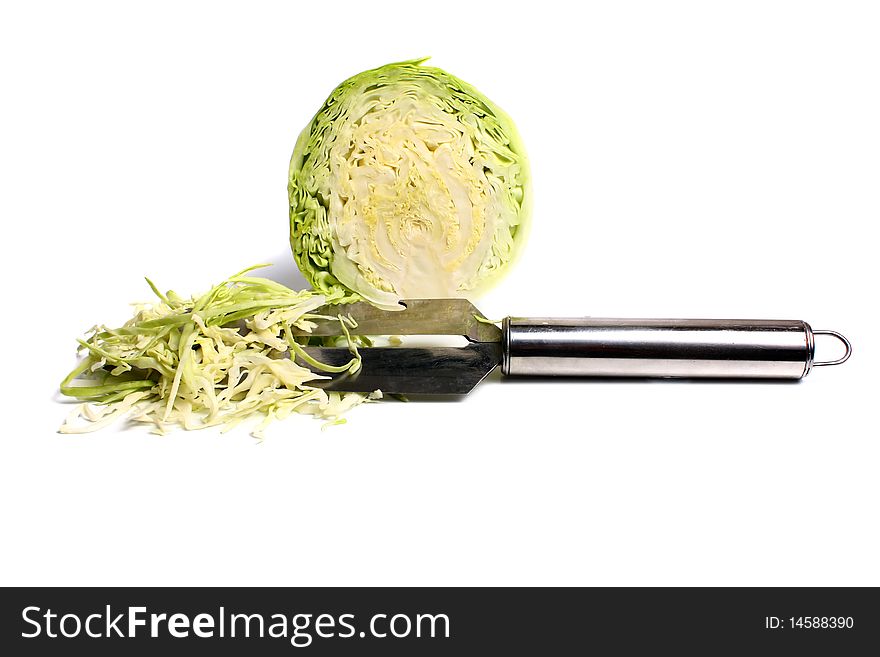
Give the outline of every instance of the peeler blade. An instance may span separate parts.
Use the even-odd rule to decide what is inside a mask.
[[[313,312],[333,319],[319,319],[313,320],[317,325],[311,332],[294,329],[294,334],[306,336],[338,336],[342,334],[337,315],[350,316],[359,324],[351,333],[370,336],[393,335],[462,335],[472,342],[501,342],[501,331],[496,325],[476,319],[482,315],[467,299],[417,299],[401,301],[401,310],[394,311],[382,310],[366,302],[359,302],[351,304],[324,306]]]
[[[434,347],[418,348],[396,347],[373,347],[360,349],[363,367],[355,374],[334,375],[332,379],[316,381],[309,384],[330,391],[365,392],[380,390],[384,393],[419,395],[466,395],[496,367],[501,363],[502,355],[501,345],[497,342],[472,342],[463,347]],[[343,365],[351,359],[351,352],[346,348],[324,347],[306,347],[305,351],[313,358],[331,365]]]

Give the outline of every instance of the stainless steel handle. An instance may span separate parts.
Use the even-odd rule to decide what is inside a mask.
[[[503,322],[503,373],[510,375],[708,378],[752,378],[799,379],[808,374],[814,364],[838,364],[845,361],[851,353],[851,344],[839,333],[821,331],[839,338],[848,350],[843,358],[827,363],[814,363],[814,332],[806,322],[794,320],[615,319],[611,318],[506,318]]]

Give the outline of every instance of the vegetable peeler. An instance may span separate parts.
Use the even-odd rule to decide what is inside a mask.
[[[533,318],[506,317],[498,325],[483,319],[481,314],[467,299],[419,299],[401,301],[402,310],[381,310],[365,302],[322,307],[315,312],[321,315],[312,331],[296,330],[297,335],[337,336],[342,334],[339,316],[348,316],[358,324],[351,333],[368,336],[401,335],[462,336],[467,340],[466,346],[390,347],[358,348],[363,360],[359,371],[316,383],[327,390],[370,392],[377,389],[387,393],[465,395],[498,366],[505,376],[617,377],[722,379],[802,379],[815,367],[838,365],[848,360],[853,350],[850,341],[837,331],[813,330],[808,323],[798,320],[711,319]],[[844,345],[844,354],[836,360],[815,361],[815,335],[831,335]],[[343,365],[352,358],[347,347],[309,347],[304,348],[311,357],[331,365]]]

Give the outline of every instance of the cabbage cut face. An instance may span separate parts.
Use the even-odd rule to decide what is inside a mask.
[[[356,75],[338,86],[299,137],[289,167],[289,187],[291,244],[298,267],[318,291],[337,296],[340,287],[382,307],[393,307],[403,298],[475,297],[498,280],[514,259],[525,240],[530,200],[529,177],[524,150],[511,119],[473,87],[439,69],[421,65],[421,60],[392,64]]]

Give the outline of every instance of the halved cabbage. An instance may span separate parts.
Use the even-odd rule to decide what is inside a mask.
[[[422,59],[388,65],[356,75],[337,87],[298,138],[289,167],[290,235],[294,257],[301,271],[318,291],[337,297],[341,288],[383,307],[395,307],[402,298],[476,297],[500,279],[525,242],[531,197],[526,154],[511,119],[476,89],[440,69],[422,65]]]

